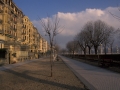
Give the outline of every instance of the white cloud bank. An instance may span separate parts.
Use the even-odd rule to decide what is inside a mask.
[[[109,7],[103,10],[99,9],[86,9],[85,11],[81,11],[76,13],[66,13],[58,12],[57,14],[60,19],[60,25],[65,27],[63,31],[58,35],[56,40],[58,44],[60,44],[61,47],[65,47],[66,43],[71,40],[72,40],[74,36],[78,33],[83,26],[83,25],[89,21],[93,21],[98,20],[98,19],[103,21],[107,23],[107,24],[112,26],[116,28],[116,29],[119,28],[120,28],[120,22],[117,20],[111,15],[110,15],[109,11],[110,12],[116,15],[120,16],[120,12],[117,7]],[[44,35],[43,30],[41,30],[40,23],[39,21],[35,20],[34,19],[33,23],[38,29],[40,33],[44,36],[45,34]],[[54,18],[54,15],[53,16]]]

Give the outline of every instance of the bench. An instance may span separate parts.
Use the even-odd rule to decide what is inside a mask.
[[[113,62],[113,60],[111,59],[101,59],[98,61],[98,65],[101,66],[105,67],[108,66],[106,67],[112,66]]]

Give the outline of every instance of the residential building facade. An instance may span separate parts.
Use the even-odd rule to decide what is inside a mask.
[[[0,0],[0,49],[6,49],[7,51],[6,58],[10,60],[8,61],[12,62],[13,59],[16,58],[16,61],[19,61],[27,59],[34,59],[38,58],[40,53],[45,52],[43,53],[47,52],[47,41],[42,37],[41,36],[37,29],[32,23],[28,17],[24,15],[22,11],[17,7],[13,1],[14,0]]]

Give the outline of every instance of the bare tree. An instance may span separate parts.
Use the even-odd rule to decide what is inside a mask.
[[[76,40],[77,40],[79,45],[84,52],[85,56],[86,54],[86,49],[88,46],[89,52],[90,55],[90,51],[92,47],[94,47],[95,53],[96,55],[98,51],[98,47],[102,44],[104,44],[106,49],[106,46],[110,41],[110,37],[111,37],[113,31],[113,27],[108,26],[106,23],[100,20],[96,20],[98,21],[92,22],[93,21],[88,22],[84,25],[82,29],[78,35],[76,35]]]
[[[119,21],[120,21],[120,16],[116,15],[113,13],[109,11],[109,12],[113,17]],[[120,37],[120,30],[119,27],[117,31],[116,31],[119,35],[119,39]],[[120,6],[118,6],[118,11],[120,11]]]
[[[84,33],[86,41],[86,44],[89,50],[89,55],[91,53],[91,49],[93,45],[91,42],[92,38],[92,33],[93,27],[93,23],[94,22],[91,21],[87,22],[84,26]]]
[[[109,43],[110,48],[111,52],[112,55],[113,52],[113,44],[115,40],[113,39],[111,39],[111,41]]]
[[[74,41],[69,41],[66,45],[66,47],[70,53],[74,54],[73,55],[74,57],[75,50],[76,52],[78,48],[77,47],[77,41],[73,40]]]
[[[104,45],[104,51],[106,56],[107,51],[106,50],[106,49],[109,44],[111,48],[112,48],[113,42],[114,41],[113,38],[114,28],[110,26],[107,26],[105,32],[104,39],[102,44]],[[112,49],[111,49],[111,50],[112,50]]]
[[[85,33],[85,31],[83,29],[81,32],[76,35],[76,40],[79,46],[84,53],[84,55],[86,55],[86,51],[87,43],[87,39]]]
[[[120,21],[120,16],[116,15],[109,11],[110,14],[119,21]],[[120,11],[120,7],[118,5],[118,11]]]
[[[107,31],[107,27],[106,23],[100,20],[96,20],[98,21],[95,21],[93,25],[93,29],[91,33],[92,34],[91,37],[92,35],[91,43],[93,44],[95,52],[95,54],[97,54],[98,48],[99,47],[102,42],[103,44],[105,33],[106,29]]]
[[[40,21],[44,31],[45,31],[47,36],[49,37],[50,47],[51,50],[50,57],[51,71],[51,77],[54,75],[52,73],[53,69],[52,71],[53,67],[53,62],[52,55],[54,44],[54,40],[56,35],[60,33],[62,31],[62,27],[60,25],[60,20],[57,15],[56,15],[54,19],[52,19],[49,17],[46,18],[48,19],[41,19]]]

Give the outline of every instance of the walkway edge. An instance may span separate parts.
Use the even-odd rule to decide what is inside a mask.
[[[68,58],[66,57],[60,56],[61,58],[64,62],[72,71],[79,79],[79,80],[83,82],[84,85],[85,83],[86,88],[88,88],[90,90],[98,90],[86,80],[78,73],[69,65],[65,62],[64,58]]]
[[[26,64],[32,62],[42,59],[44,58],[39,58],[41,59],[29,60],[23,62],[19,62],[14,64],[10,64],[3,66],[0,67],[0,71],[7,70],[5,69],[10,69],[16,67]]]

